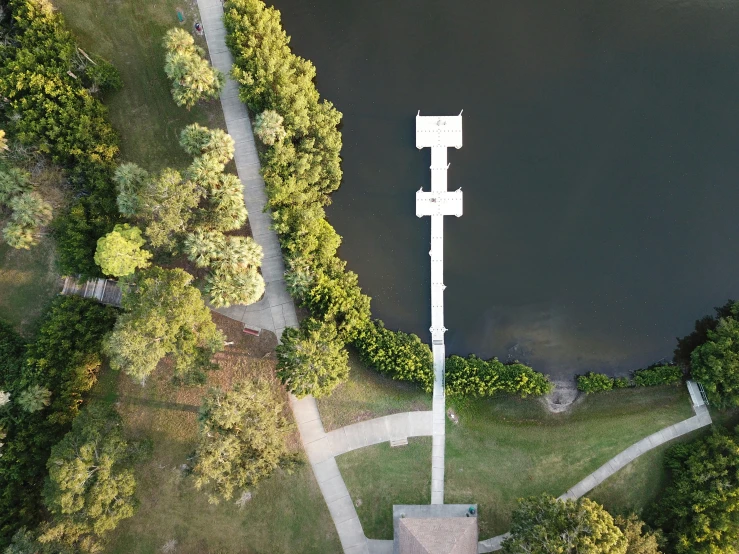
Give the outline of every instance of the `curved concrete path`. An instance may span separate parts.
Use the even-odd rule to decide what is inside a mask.
[[[694,403],[693,408],[696,415],[660,430],[635,443],[611,459],[595,471],[576,484],[559,498],[563,500],[580,498],[641,455],[673,439],[699,429],[712,423],[710,415],[706,406],[702,404],[698,405]],[[478,543],[478,553],[484,553],[493,552],[501,549],[502,543],[510,534],[506,533]]]
[[[430,436],[432,431],[431,412],[409,412],[382,417],[348,426],[326,433],[323,427],[315,400],[311,397],[300,399],[291,396],[290,402],[300,433],[301,439],[309,461],[336,527],[344,553],[378,553],[392,552],[392,541],[379,541],[369,540],[365,536],[354,505],[335,460],[335,456],[363,447],[390,441],[405,439],[412,436]],[[387,550],[389,542],[391,549]]]

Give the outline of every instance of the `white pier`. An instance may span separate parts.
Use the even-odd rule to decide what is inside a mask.
[[[462,114],[455,116],[421,116],[420,111],[416,118],[416,145],[418,149],[431,147],[431,192],[426,192],[421,189],[416,194],[416,216],[431,216],[431,248],[429,254],[431,258],[431,331],[435,380],[433,394],[433,427],[431,504],[444,504],[445,425],[445,396],[444,385],[445,381],[444,310],[443,292],[445,288],[443,277],[443,216],[448,215],[462,216],[463,210],[461,189],[454,191],[447,191],[447,148],[453,147],[458,149],[462,147]]]

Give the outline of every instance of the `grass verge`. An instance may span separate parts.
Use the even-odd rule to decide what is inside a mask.
[[[170,84],[164,73],[164,51],[161,40],[168,29],[179,25],[191,32],[195,21],[200,19],[195,0],[53,0],[54,5],[64,14],[67,24],[75,34],[82,48],[108,59],[118,68],[124,83],[123,89],[104,98],[112,123],[121,136],[121,160],[134,162],[151,171],[156,171],[168,166],[177,167],[189,164],[190,159],[178,145],[179,132],[187,125],[196,122],[209,127],[226,128],[219,101],[198,104],[190,111],[176,106],[171,96]],[[180,24],[177,17],[178,8],[185,15],[185,21]],[[207,50],[204,39],[196,36],[196,42]]]
[[[341,385],[328,397],[317,400],[324,428],[328,431],[361,421],[396,413],[431,409],[431,395],[425,393],[416,385],[394,381],[364,366],[355,352],[350,351],[350,379]]]
[[[32,330],[37,319],[50,301],[61,289],[61,281],[55,265],[55,250],[53,240],[49,237],[44,237],[39,244],[28,250],[16,250],[4,243],[0,243],[0,319],[6,320],[24,335],[28,335]]]
[[[393,504],[430,504],[431,470],[431,437],[410,438],[407,446],[391,448],[387,442],[346,453],[336,458],[340,470],[355,505],[366,536],[373,539],[392,539],[393,533],[392,508]]]
[[[320,553],[341,551],[333,523],[309,465],[305,464],[291,475],[280,471],[251,490],[253,498],[241,509],[232,501],[210,506],[204,491],[197,491],[188,472],[196,442],[197,414],[203,395],[210,386],[230,387],[235,380],[246,378],[269,379],[284,398],[286,394],[274,378],[274,359],[261,357],[263,346],[254,339],[243,335],[240,324],[214,314],[214,320],[234,344],[217,356],[220,370],[210,373],[207,386],[177,387],[170,383],[171,373],[166,366],[158,368],[143,388],[129,378],[106,370],[101,376],[94,396],[114,404],[123,417],[125,432],[130,438],[152,441],[153,452],[150,458],[136,467],[137,495],[141,503],[134,517],[125,521],[112,533],[105,551],[111,554],[155,554],[169,541],[176,541],[176,553],[183,554],[285,552],[294,551]],[[300,451],[297,430],[291,440],[292,449]]]

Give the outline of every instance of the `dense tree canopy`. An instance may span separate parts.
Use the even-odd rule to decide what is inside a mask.
[[[98,244],[94,260],[101,268],[104,274],[116,277],[121,277],[133,274],[137,268],[144,268],[150,266],[151,253],[143,249],[145,241],[141,235],[141,229],[126,224],[116,225],[112,232],[98,239]]]
[[[156,266],[138,273],[136,287],[124,292],[122,303],[125,313],[119,317],[113,331],[104,341],[104,350],[110,358],[111,367],[123,371],[143,383],[155,368],[161,359],[168,355],[172,356],[177,374],[186,378],[199,378],[203,370],[212,367],[210,360],[213,354],[223,348],[223,335],[216,328],[198,290],[191,285],[193,277],[181,269],[168,270]]]
[[[277,374],[289,391],[299,398],[308,395],[318,397],[326,395],[347,378],[349,370],[348,365],[348,355],[333,323],[320,322],[313,319],[304,319],[299,329],[289,327],[283,332],[281,344],[277,346]]]
[[[707,437],[690,443],[674,445],[669,451],[664,461],[671,474],[671,481],[654,510],[653,520],[664,529],[672,550],[679,554],[727,554],[734,553],[739,539],[739,443],[734,435],[716,431]]]
[[[217,503],[220,497],[231,499],[236,489],[252,486],[268,476],[277,468],[289,460],[286,439],[290,427],[283,414],[284,404],[277,399],[273,390],[266,381],[241,381],[234,384],[231,390],[212,389],[204,399],[199,416],[198,442],[194,472],[198,489],[212,484],[213,492],[209,496],[211,502]]]
[[[586,498],[562,501],[547,495],[520,500],[512,515],[511,536],[503,542],[503,552],[507,554],[626,554],[628,545],[623,533],[615,524],[611,515],[600,505]]]
[[[80,547],[84,551],[91,551],[98,538],[116,527],[120,521],[133,515],[135,504],[133,496],[135,489],[135,479],[130,464],[131,453],[128,445],[122,436],[120,418],[114,411],[100,406],[91,406],[83,411],[75,420],[71,430],[52,450],[47,465],[49,473],[44,492],[44,501],[52,516],[52,520],[40,538],[41,542],[57,541],[61,543]]]
[[[0,325],[0,389],[11,395],[11,401],[0,412],[0,424],[7,434],[0,459],[0,546],[7,544],[14,533],[23,525],[33,528],[41,516],[41,488],[51,447],[63,437],[77,413],[83,396],[94,385],[101,362],[101,336],[112,327],[116,317],[115,310],[101,305],[93,300],[67,296],[56,298],[41,319],[42,323],[35,339],[24,352],[22,341],[5,326]],[[36,387],[50,391],[50,405],[38,411],[26,411],[17,400],[27,390]]]

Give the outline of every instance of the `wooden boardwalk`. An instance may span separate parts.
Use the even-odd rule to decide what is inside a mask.
[[[63,288],[61,294],[66,295],[75,295],[87,298],[93,298],[104,304],[120,307],[121,303],[122,291],[117,281],[110,279],[93,279],[83,282],[74,277],[65,277],[63,281]]]

